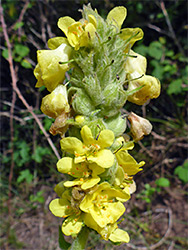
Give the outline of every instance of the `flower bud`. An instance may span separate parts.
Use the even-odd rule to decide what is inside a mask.
[[[64,112],[65,113],[69,113],[70,109],[70,107],[68,103],[67,95],[67,91],[66,86],[62,85],[57,86],[52,92],[43,98],[42,101],[41,109],[43,113],[50,117],[55,118],[56,118]]]
[[[83,124],[85,120],[85,117],[81,115],[77,115],[75,118],[75,121],[80,124]]]
[[[131,128],[130,131],[132,135],[134,140],[137,141],[138,141],[142,139],[144,135],[146,135],[150,134],[151,130],[152,130],[152,126],[150,122],[148,120],[141,117],[132,112],[131,112],[128,118],[131,124]]]

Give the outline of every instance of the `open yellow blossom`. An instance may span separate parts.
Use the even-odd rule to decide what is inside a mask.
[[[130,195],[118,189],[112,188],[110,184],[106,182],[102,182],[98,187],[93,193],[88,193],[81,202],[80,205],[80,209],[86,213],[89,213],[94,221],[98,224],[99,227],[103,228],[107,226],[109,224],[114,224],[125,211],[125,208],[121,201],[126,202],[130,197]],[[89,222],[86,217],[84,220],[86,224],[86,226]],[[120,202],[119,199],[121,200]]]
[[[116,27],[120,30],[123,23],[127,15],[127,10],[126,8],[122,6],[119,6],[114,8],[108,13],[107,17],[107,21]]]
[[[83,142],[77,138],[75,137],[70,137],[64,138],[60,141],[61,147],[61,149],[69,153],[75,154],[74,163],[88,162],[89,163],[95,163],[100,167],[105,168],[109,168],[113,165],[114,161],[114,156],[110,149],[105,149],[113,144],[114,139],[114,135],[112,131],[110,130],[102,130],[97,137],[98,138],[94,138],[90,129],[87,125],[86,125],[82,127],[81,131],[81,135]]]
[[[110,240],[114,242],[123,242],[128,243],[130,239],[128,233],[123,230],[119,229],[118,228],[117,223],[109,224],[104,227],[100,227],[89,213],[85,213],[83,219],[84,217],[84,223],[89,227],[93,229],[99,233],[104,240]]]
[[[121,39],[125,40],[126,43],[127,41],[127,45],[125,49],[125,53],[127,53],[136,41],[141,40],[143,37],[143,33],[142,29],[138,28],[125,28],[121,29],[121,27],[127,15],[127,10],[126,8],[122,6],[119,6],[114,8],[108,13],[107,18],[107,22],[111,24],[115,27],[116,32],[120,30],[120,34],[119,35]]]
[[[132,142],[125,143],[123,137],[121,137],[116,140],[116,142],[117,146],[119,143],[119,149],[117,149],[114,153],[118,163],[123,169],[124,173],[129,176],[135,175],[137,173],[143,169],[141,168],[145,163],[146,162],[142,161],[139,163],[129,154],[127,150],[129,150],[133,148],[134,147],[134,143]],[[120,175],[121,177],[121,174]]]
[[[127,59],[125,65],[125,69],[127,73],[127,77],[130,82],[129,83],[127,91],[129,92],[133,91],[137,88],[141,87],[142,86],[143,87],[134,93],[129,95],[128,97],[128,101],[135,103],[138,105],[143,105],[147,100],[151,99],[156,98],[159,96],[160,92],[160,83],[158,79],[154,77],[149,75],[145,75],[147,65],[146,58],[131,50],[130,55],[134,57],[127,57]]]
[[[36,87],[40,87],[44,85],[50,92],[54,90],[58,85],[62,83],[65,78],[65,73],[68,69],[69,68],[68,64],[61,64],[62,62],[66,62],[70,60],[71,52],[71,47],[66,44],[67,43],[62,43],[60,46],[55,49],[51,50],[38,50],[37,53],[37,57],[38,63],[35,68],[34,73],[35,76],[38,81],[37,82]]]
[[[57,167],[58,171],[62,173],[66,173],[70,175],[76,179],[73,180],[64,182],[64,186],[67,187],[77,186],[81,186],[82,189],[85,190],[90,188],[97,184],[100,180],[100,176],[99,178],[98,175],[104,172],[104,169],[98,166],[97,164],[93,163],[90,164],[85,162],[75,164],[72,158],[68,157],[64,157],[57,162]]]
[[[57,191],[58,190],[62,197],[52,200],[49,206],[50,211],[57,217],[66,218],[63,223],[62,226],[62,231],[65,235],[69,236],[70,235],[74,235],[79,233],[83,225],[82,213],[79,208],[79,201],[75,201],[77,200],[73,198],[71,192],[70,194],[70,190],[67,190],[61,194],[61,192],[59,191],[60,187],[57,187]]]
[[[89,22],[88,20],[86,20],[77,22],[72,18],[68,16],[62,17],[58,20],[58,26],[64,33],[67,37],[69,44],[77,50],[81,47],[88,46],[95,36],[95,33],[97,25],[95,17],[92,15],[88,15]]]

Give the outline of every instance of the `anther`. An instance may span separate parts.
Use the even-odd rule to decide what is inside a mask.
[[[121,148],[119,148],[115,151],[112,153],[115,154],[123,147],[124,143],[122,140],[122,145],[119,147]]]

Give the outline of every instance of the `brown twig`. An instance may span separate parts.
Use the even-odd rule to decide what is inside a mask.
[[[169,33],[170,31],[171,37],[172,37],[180,52],[184,57],[185,55],[184,51],[177,38],[171,23],[170,20],[168,13],[166,9],[164,1],[161,0],[160,2],[160,6],[163,13],[165,17],[167,25],[168,25]]]
[[[11,73],[12,83],[13,90],[15,91],[19,98],[34,118],[40,128],[44,134],[47,140],[55,154],[58,159],[60,159],[60,156],[51,139],[50,138],[49,134],[46,132],[41,122],[37,116],[33,111],[33,108],[30,106],[29,105],[25,99],[17,86],[17,78],[14,67],[13,62],[11,47],[10,41],[8,36],[7,29],[3,14],[3,9],[0,3],[1,24],[2,23],[3,32],[7,45],[9,56],[9,58],[8,59]]]
[[[16,24],[17,23],[21,22],[23,19],[24,15],[27,10],[29,3],[29,1],[27,0],[24,5],[20,13],[19,17],[15,23],[8,28],[8,32],[9,32],[13,29]]]
[[[8,59],[11,75],[13,92],[11,110],[10,120],[11,138],[12,146],[11,165],[9,177],[9,203],[8,201],[9,207],[9,214],[10,212],[10,207],[11,189],[11,185],[13,173],[14,166],[13,149],[14,130],[13,127],[13,119],[14,107],[16,99],[16,94],[17,94],[19,98],[23,103],[27,109],[31,114],[34,118],[39,127],[42,131],[55,154],[58,159],[60,159],[60,156],[51,139],[49,135],[45,130],[41,122],[37,116],[33,111],[33,108],[29,106],[29,105],[21,93],[18,87],[17,86],[17,81],[18,81],[15,68],[14,69],[12,54],[12,49],[7,30],[7,27],[4,18],[3,13],[3,9],[0,2],[0,15],[3,31],[4,37],[7,44],[8,52]]]
[[[156,208],[155,212],[160,213],[167,213],[168,215],[168,227],[164,235],[157,243],[152,245],[148,247],[146,247],[136,246],[130,243],[127,244],[127,246],[133,249],[142,250],[149,250],[147,249],[153,250],[157,248],[163,244],[164,242],[168,237],[172,228],[172,211],[169,207],[168,209],[161,208],[157,209]]]

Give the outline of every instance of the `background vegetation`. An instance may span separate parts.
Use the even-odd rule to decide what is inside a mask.
[[[84,4],[88,4],[87,0],[62,1],[50,0],[3,0],[0,11],[2,25],[1,30],[1,112],[1,178],[0,182],[1,192],[0,200],[1,214],[1,249],[58,249],[58,226],[61,222],[48,211],[48,204],[54,197],[53,186],[64,177],[57,174],[56,167],[57,155],[60,154],[58,136],[53,137],[47,132],[53,120],[40,113],[41,98],[48,93],[44,88],[35,89],[36,80],[33,74],[33,70],[36,64],[36,49],[47,49],[47,39],[63,34],[57,27],[57,18],[68,15],[77,20],[81,17],[81,13],[77,11]],[[164,1],[160,0],[131,1],[125,0],[92,0],[91,4],[103,17],[115,6],[123,5],[128,9],[128,15],[123,27],[139,27],[143,29],[145,35],[143,40],[137,43],[134,47],[135,51],[147,57],[148,63],[147,73],[159,78],[162,86],[162,92],[159,98],[139,107],[128,102],[123,109],[131,110],[140,115],[149,119],[153,125],[153,131],[151,135],[139,142],[132,153],[137,160],[145,160],[146,164],[143,172],[136,175],[137,190],[129,203],[121,225],[128,231],[132,239],[128,245],[114,246],[99,239],[99,237],[92,232],[87,249],[188,249],[187,237],[188,231],[186,222],[188,207],[186,202],[188,182],[187,137],[188,128],[187,121],[187,92],[188,88],[187,43],[187,1],[181,0]]]

